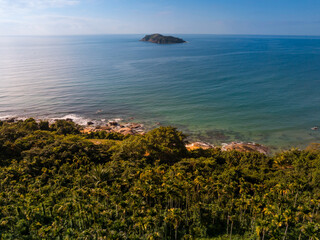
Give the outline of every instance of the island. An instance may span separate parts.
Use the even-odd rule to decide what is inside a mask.
[[[150,35],[147,35],[139,41],[145,41],[160,44],[173,44],[180,43],[184,43],[187,42],[182,39],[171,36],[166,36],[159,34],[154,34]]]

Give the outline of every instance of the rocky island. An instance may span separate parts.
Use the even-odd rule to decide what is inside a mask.
[[[180,43],[184,43],[187,42],[182,39],[171,36],[164,36],[160,34],[154,34],[150,35],[147,35],[139,41],[145,41],[160,44],[173,44]]]

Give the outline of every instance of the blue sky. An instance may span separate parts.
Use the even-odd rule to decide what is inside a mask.
[[[0,0],[0,35],[61,35],[84,34],[126,34],[137,33],[141,34],[158,32],[162,33],[191,34],[255,34],[278,35],[320,35],[320,0]]]

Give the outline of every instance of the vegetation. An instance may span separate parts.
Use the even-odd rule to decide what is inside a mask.
[[[223,152],[217,149],[187,151],[184,144],[185,136],[173,127],[161,127],[141,136],[91,135],[96,140],[104,137],[103,144],[94,144],[88,135],[80,133],[80,128],[71,122],[57,121],[54,125],[29,119],[15,123],[0,122],[0,239],[161,239],[309,239],[315,240],[320,238],[320,151],[314,147],[310,150],[293,150],[270,157],[257,153]]]
[[[142,37],[141,41],[146,41],[159,44],[171,44],[183,43],[187,42],[182,39],[171,36],[164,36],[160,34],[152,34],[150,35],[146,35],[143,39]]]

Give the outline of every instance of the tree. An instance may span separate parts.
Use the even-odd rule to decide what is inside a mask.
[[[161,164],[162,163],[166,163],[173,164],[181,159],[186,156],[187,152],[185,145],[186,136],[175,128],[171,127],[161,127],[151,131],[146,134],[145,138],[147,142],[148,148],[148,152],[151,158],[155,160],[159,160]]]

